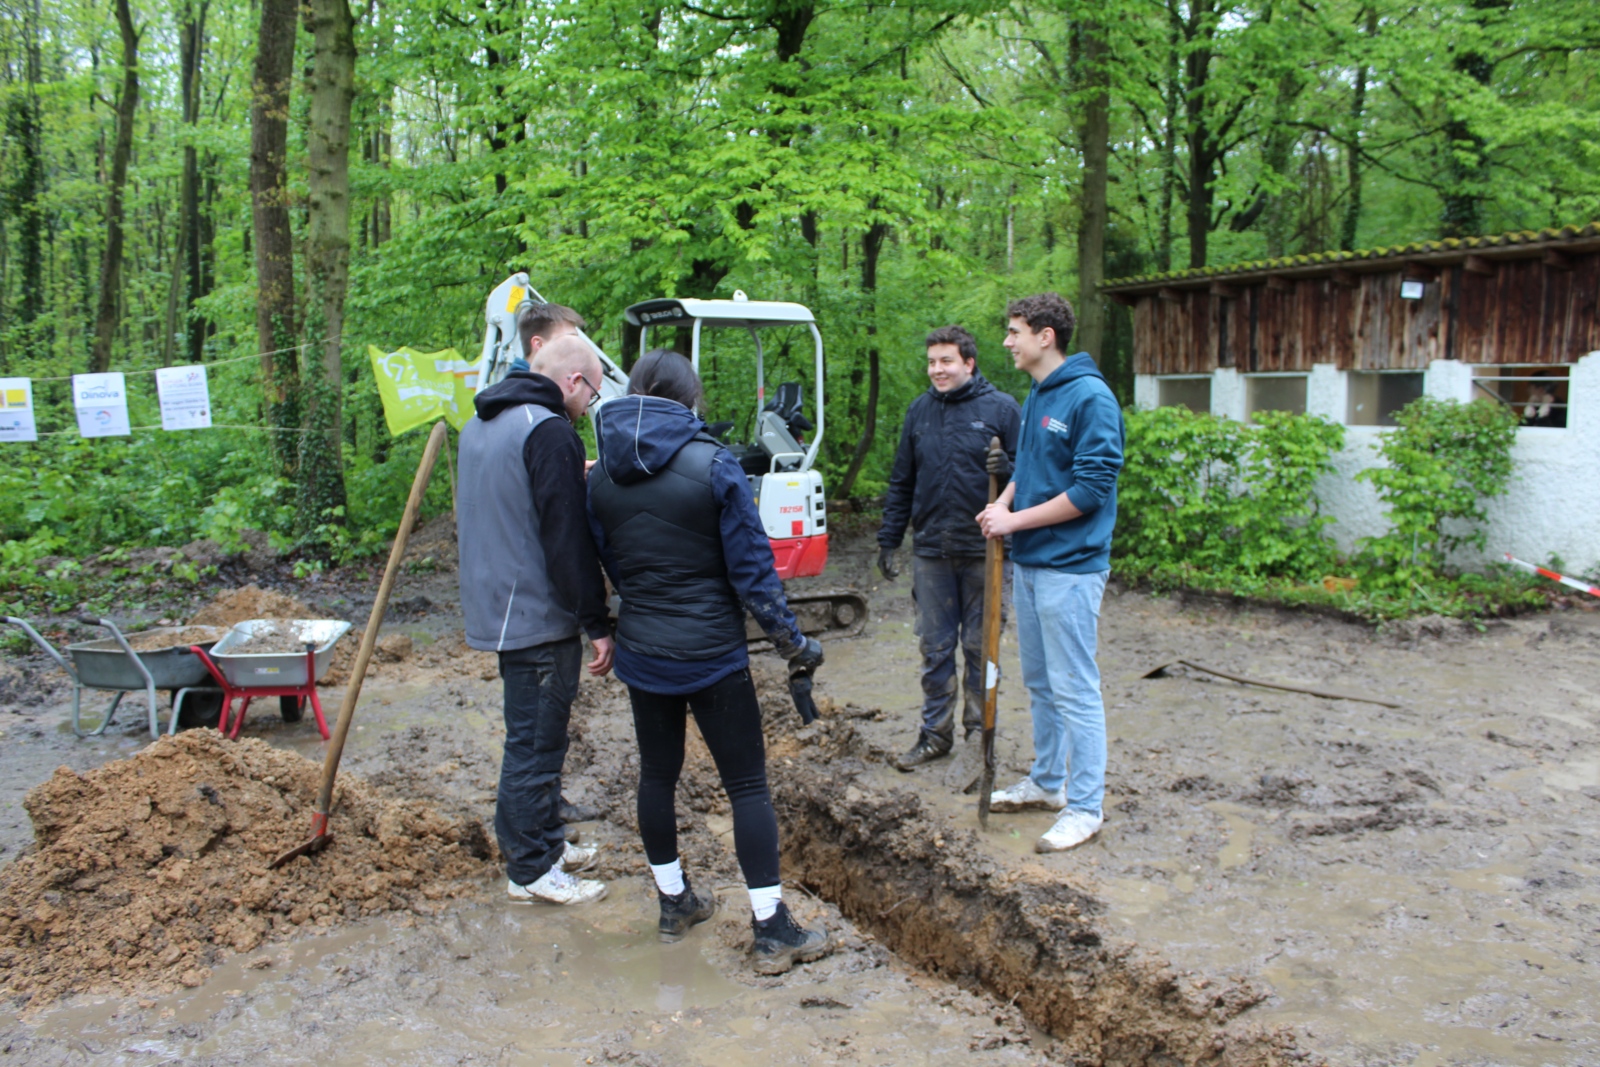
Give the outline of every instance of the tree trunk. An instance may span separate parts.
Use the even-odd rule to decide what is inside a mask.
[[[310,0],[306,18],[314,39],[308,138],[308,221],[306,233],[308,293],[305,324],[306,432],[301,435],[297,532],[304,538],[326,543],[318,531],[323,525],[344,525],[345,488],[342,474],[340,412],[342,319],[348,282],[349,238],[349,142],[356,55],[353,19],[346,0]]]
[[[1171,269],[1172,259],[1174,208],[1178,180],[1177,163],[1178,125],[1181,96],[1180,74],[1181,66],[1180,38],[1181,20],[1176,5],[1169,0],[1168,25],[1168,51],[1165,57],[1166,69],[1163,94],[1165,107],[1165,127],[1161,144],[1161,181],[1156,258],[1158,269],[1163,272]]]
[[[1442,195],[1441,236],[1446,238],[1476,236],[1483,232],[1482,208],[1489,182],[1489,168],[1485,140],[1473,127],[1462,110],[1455,110],[1450,120],[1444,125],[1447,184]],[[1493,79],[1494,61],[1482,52],[1470,51],[1458,55],[1453,61],[1453,69],[1481,86],[1488,87]],[[1481,22],[1483,12],[1507,6],[1509,0],[1471,0],[1474,21]],[[1453,101],[1454,108],[1464,108],[1464,101]]]
[[[1350,116],[1350,133],[1346,146],[1346,202],[1340,229],[1340,250],[1355,251],[1362,203],[1362,140],[1361,133],[1364,116],[1365,100],[1370,71],[1366,63],[1358,67],[1353,87]],[[1370,40],[1377,32],[1377,14],[1375,8],[1368,6],[1363,12],[1365,36]]]
[[[1079,32],[1079,83],[1094,90],[1083,106],[1083,116],[1080,127],[1080,148],[1083,162],[1082,219],[1078,241],[1078,263],[1079,275],[1077,348],[1096,356],[1103,356],[1106,319],[1105,301],[1099,291],[1105,272],[1105,238],[1109,215],[1108,198],[1108,175],[1110,128],[1110,105],[1105,28],[1093,21],[1083,23]]]
[[[867,393],[862,433],[838,491],[840,498],[849,497],[874,441],[880,388],[880,356],[876,341],[877,329],[876,278],[879,255],[889,229],[885,223],[875,222],[868,228],[861,241],[862,258],[861,273],[863,298],[867,315]]]
[[[133,130],[139,95],[138,64],[139,31],[135,28],[128,0],[115,0],[115,14],[122,43],[123,82],[116,108],[117,128],[108,183],[106,215],[106,240],[98,286],[97,309],[90,364],[91,373],[109,370],[113,343],[119,323],[119,305],[123,251],[123,194],[132,147]]]
[[[40,13],[37,0],[24,0],[22,7],[23,62],[25,85],[23,91],[12,95],[5,116],[5,137],[20,148],[13,179],[0,198],[0,209],[16,221],[17,243],[16,252],[20,270],[17,319],[23,326],[32,325],[44,315],[46,306],[45,283],[46,272],[44,199],[47,174],[42,141],[42,111],[37,89],[42,77]],[[25,346],[30,342],[25,338],[15,339]]]
[[[297,28],[295,0],[260,0],[260,17],[252,86],[250,183],[257,283],[257,331],[267,415],[272,426],[281,428],[271,436],[280,474],[291,477],[298,459],[300,410],[292,237],[286,165],[289,99]]]
[[[203,295],[204,267],[202,260],[203,231],[200,214],[200,183],[198,149],[190,142],[184,146],[180,193],[180,229],[184,266],[184,294],[182,310],[185,338],[185,356],[190,363],[201,362],[207,323],[194,315],[194,306]],[[183,5],[180,29],[180,83],[182,118],[191,136],[199,122],[200,74],[208,0]]]

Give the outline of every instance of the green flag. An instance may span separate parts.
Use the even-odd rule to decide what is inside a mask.
[[[369,353],[389,429],[394,437],[444,416],[458,431],[472,416],[476,372],[453,348],[425,355],[406,346],[387,354],[369,345]]]

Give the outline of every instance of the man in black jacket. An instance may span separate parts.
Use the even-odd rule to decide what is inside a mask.
[[[584,448],[573,426],[598,396],[601,367],[588,343],[575,336],[559,338],[535,352],[530,371],[515,370],[475,396],[476,414],[460,432],[457,503],[460,594],[468,646],[497,653],[503,685],[506,732],[494,827],[508,873],[508,898],[517,903],[575,904],[602,898],[607,892],[603,883],[571,876],[594,863],[594,853],[567,843],[558,808],[571,705],[576,694],[582,657],[580,630],[590,636],[595,654],[587,669],[596,677],[609,672],[613,652],[597,552],[587,523]]]
[[[973,336],[957,325],[934,329],[926,339],[930,389],[914,401],[907,412],[889,484],[878,541],[880,572],[891,581],[898,573],[893,558],[909,524],[914,532],[913,596],[916,603],[924,698],[921,727],[915,744],[895,762],[903,772],[948,754],[954,742],[955,650],[959,640],[965,659],[963,725],[968,738],[981,729],[984,688],[982,638],[985,540],[973,517],[988,503],[987,455],[991,439],[998,437],[1008,460],[1014,460],[1020,425],[1020,407],[1015,399],[997,389],[976,370],[977,350]],[[1002,484],[1009,476],[1009,468],[1000,471]]]

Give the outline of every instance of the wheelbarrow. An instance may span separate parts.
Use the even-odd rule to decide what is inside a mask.
[[[318,729],[324,741],[330,736],[315,685],[331,666],[333,646],[351,629],[351,623],[341,620],[279,620],[257,619],[239,623],[208,651],[197,647],[193,650],[224,694],[218,729],[230,739],[237,739],[250,703],[257,698],[279,697],[281,715],[285,722],[299,722],[307,705],[313,710]],[[247,651],[257,637],[283,636],[285,643],[297,643],[301,651]],[[232,709],[236,700],[241,701],[236,716]]]
[[[145,692],[151,738],[160,736],[156,689],[171,690],[172,706],[167,732],[176,733],[185,701],[198,693],[213,698],[223,691],[205,684],[211,679],[195,648],[211,648],[225,633],[220,627],[200,627],[217,635],[199,646],[175,643],[162,647],[161,638],[193,633],[196,627],[160,628],[135,633],[134,638],[155,639],[154,647],[137,653],[117,625],[109,618],[79,617],[78,622],[107,629],[112,637],[67,645],[71,663],[24,619],[4,615],[4,622],[17,626],[62,668],[73,682],[72,730],[78,738],[104,735],[123,699],[129,692]],[[115,692],[97,728],[86,732],[81,725],[82,694],[90,689]]]

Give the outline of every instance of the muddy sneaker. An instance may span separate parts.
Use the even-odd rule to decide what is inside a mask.
[[[921,735],[912,748],[894,760],[894,766],[903,772],[908,772],[919,766],[947,756],[951,750],[948,745],[941,747],[926,735]]]
[[[1041,853],[1070,850],[1087,841],[1096,834],[1103,824],[1103,815],[1069,809],[1064,811],[1053,826],[1036,842],[1035,849]]]
[[[603,899],[609,890],[604,882],[576,878],[564,871],[558,863],[532,884],[523,885],[508,881],[508,898],[515,903],[547,903],[561,905],[588,903]]]
[[[752,948],[753,968],[760,975],[775,975],[785,973],[796,962],[810,962],[827,954],[832,949],[831,938],[824,930],[803,928],[795,922],[784,903],[780,901],[774,914],[765,921],[752,920],[754,943]]]
[[[1046,792],[1035,783],[1029,775],[1008,789],[992,792],[990,799],[990,810],[996,812],[1012,812],[1030,809],[1062,810],[1066,805],[1065,787],[1055,792]]]
[[[674,943],[682,940],[690,928],[712,917],[716,910],[717,904],[715,896],[710,894],[704,896],[696,895],[685,876],[683,891],[676,895],[670,896],[658,890],[660,913],[658,928],[659,941],[666,943]]]
[[[577,846],[569,840],[565,845],[561,860],[561,865],[564,871],[570,874],[574,874],[590,870],[596,866],[599,847],[586,848]]]

